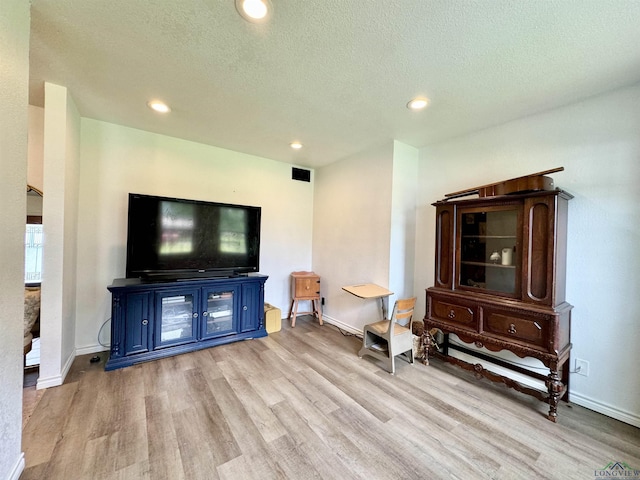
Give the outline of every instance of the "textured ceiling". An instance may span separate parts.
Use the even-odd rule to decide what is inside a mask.
[[[640,81],[640,1],[632,0],[271,0],[275,10],[269,24],[249,24],[236,13],[234,0],[33,0],[30,69],[30,103],[43,106],[44,81],[67,86],[83,116],[310,167],[322,166],[395,139],[419,147],[499,124]],[[146,107],[147,100],[163,99],[174,109],[169,116],[158,116]],[[431,99],[429,108],[421,112],[408,111],[405,103],[418,94]],[[305,145],[301,151],[293,151],[288,144],[297,139]]]

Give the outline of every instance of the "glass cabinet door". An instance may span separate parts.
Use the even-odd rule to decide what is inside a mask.
[[[462,210],[459,219],[459,287],[466,289],[478,289],[501,293],[507,296],[516,296],[519,290],[519,253],[518,218],[520,209],[516,207],[506,207],[499,209],[472,209]]]
[[[157,310],[156,315],[156,346],[171,345],[193,341],[196,336],[196,327],[198,314],[194,306],[197,305],[197,292],[185,293],[167,293],[158,294],[156,305]]]
[[[233,287],[226,288],[222,287],[215,290],[205,290],[205,301],[202,326],[202,338],[218,336],[236,332],[237,315],[234,309],[236,296],[236,289]]]

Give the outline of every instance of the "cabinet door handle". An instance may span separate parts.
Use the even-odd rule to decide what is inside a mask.
[[[508,333],[512,334],[516,334],[517,332],[515,325],[516,324],[512,324],[514,323],[510,324],[508,329]]]
[[[193,313],[193,318],[197,318],[198,317],[198,313],[196,312]]]
[[[208,315],[208,311],[204,311],[202,315],[205,317],[209,316]]]
[[[247,305],[243,306],[243,310],[245,311],[249,308],[246,306]]]
[[[142,325],[144,326],[148,325],[148,321],[147,319],[143,319],[142,321]]]
[[[448,318],[453,319],[456,317],[455,311],[452,309],[451,309],[448,315]]]

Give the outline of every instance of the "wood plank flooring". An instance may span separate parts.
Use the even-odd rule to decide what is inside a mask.
[[[594,471],[616,460],[640,469],[640,430],[585,409],[561,402],[557,425],[545,419],[547,408],[543,403],[435,360],[430,367],[398,361],[396,376],[388,375],[371,358],[358,359],[359,339],[343,335],[332,325],[319,326],[310,316],[300,316],[294,329],[287,326],[266,338],[236,343],[142,364],[106,373],[103,361],[91,365],[89,356],[77,357],[64,385],[46,390],[24,427],[23,442],[27,465],[21,480],[124,479],[180,480],[205,479],[439,479],[594,479]]]

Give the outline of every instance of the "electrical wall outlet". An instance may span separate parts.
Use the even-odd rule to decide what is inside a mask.
[[[575,373],[587,377],[589,376],[589,362],[585,360],[577,358],[576,357],[575,364]]]

